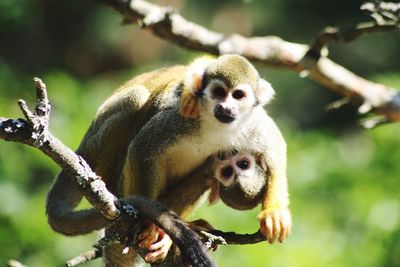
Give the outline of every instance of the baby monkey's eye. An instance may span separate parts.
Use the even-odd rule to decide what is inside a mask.
[[[251,164],[249,160],[250,159],[244,158],[236,162],[237,167],[238,167],[243,170],[245,170],[249,169]]]
[[[233,174],[233,167],[231,166],[225,166],[227,167],[223,167],[220,172],[221,176],[226,179],[230,178]]]
[[[213,91],[213,95],[217,97],[222,98],[226,96],[226,94],[225,89],[221,86],[218,86],[214,87]]]

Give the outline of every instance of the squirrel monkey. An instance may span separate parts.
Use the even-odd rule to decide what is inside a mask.
[[[266,113],[263,107],[272,97],[274,93],[272,88],[246,59],[237,55],[225,55],[217,58],[200,58],[188,66],[177,66],[139,75],[114,93],[99,109],[95,118],[77,151],[104,180],[109,190],[120,196],[141,195],[157,200],[167,207],[185,216],[190,213],[193,202],[182,200],[176,202],[176,195],[168,195],[178,184],[183,183],[188,175],[218,151],[234,149],[260,155],[268,169],[266,190],[262,202],[262,210],[258,216],[261,230],[269,242],[285,239],[290,230],[291,224],[286,177],[286,144],[278,128],[273,121]],[[61,172],[48,196],[47,212],[50,225],[57,231],[72,235],[81,234],[105,227],[108,222],[95,210],[73,211],[82,198],[81,194],[65,173]],[[160,238],[153,236],[155,227],[149,226],[149,230],[144,231],[143,243]],[[153,262],[165,257],[165,249],[161,254],[153,255],[149,261]],[[90,218],[90,225],[82,226],[82,217]]]

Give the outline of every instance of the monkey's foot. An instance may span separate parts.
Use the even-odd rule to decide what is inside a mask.
[[[139,245],[141,248],[145,248],[149,250],[145,257],[145,261],[149,263],[153,263],[157,261],[162,260],[166,257],[170,248],[172,244],[172,241],[168,234],[165,233],[165,231],[153,224],[149,224],[147,228],[139,235],[140,242]]]
[[[263,234],[266,238],[269,243],[272,243],[277,240],[280,242],[287,238],[291,231],[291,225],[292,225],[290,212],[288,208],[270,208],[260,212],[258,218],[260,221],[260,229]]]
[[[182,91],[182,95],[180,101],[180,111],[181,115],[185,118],[189,118],[194,119],[198,118],[199,116],[198,98],[191,93],[192,92]]]

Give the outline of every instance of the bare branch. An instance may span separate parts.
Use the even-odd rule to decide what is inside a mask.
[[[365,11],[368,14],[375,20],[377,24],[384,24],[388,22],[393,22],[398,23],[400,19],[400,3],[387,2],[379,1],[376,0],[374,1],[364,3],[361,7],[361,10]]]
[[[27,267],[27,266],[15,260],[9,260],[7,263],[7,267]]]
[[[124,16],[124,20],[136,23],[151,31],[161,38],[185,48],[211,53],[216,55],[230,53],[240,54],[255,62],[261,63],[267,66],[286,68],[300,73],[302,77],[308,77],[342,96],[347,97],[354,103],[362,107],[359,112],[373,112],[385,116],[388,121],[400,121],[400,96],[398,91],[384,85],[367,80],[355,74],[327,58],[325,55],[320,55],[320,48],[316,54],[311,51],[307,45],[288,42],[276,36],[254,37],[247,38],[237,34],[227,35],[210,30],[186,20],[171,8],[163,7],[141,0],[102,0]],[[334,40],[339,39],[351,40],[363,34],[379,31],[387,31],[397,29],[392,25],[361,25],[356,26],[357,30],[351,30],[342,34],[335,31],[325,34],[322,41],[315,41],[321,49],[326,42],[325,38]]]
[[[100,248],[95,248],[93,249],[88,251],[77,256],[72,259],[68,260],[65,264],[67,267],[71,267],[79,265],[87,262],[101,257],[102,256],[102,252]]]
[[[71,177],[75,177],[77,183],[83,188],[84,192],[91,204],[97,208],[109,219],[114,219],[118,217],[119,213],[118,209],[115,205],[117,198],[105,190],[105,185],[101,178],[94,173],[83,159],[63,144],[48,131],[49,116],[51,108],[47,98],[46,87],[44,83],[39,79],[35,77],[35,84],[37,91],[37,104],[34,112],[30,112],[24,100],[18,102],[24,115],[26,120],[21,119],[15,120],[3,118],[0,123],[0,138],[10,141],[20,142],[37,148],[47,155],[66,171],[70,173]]]

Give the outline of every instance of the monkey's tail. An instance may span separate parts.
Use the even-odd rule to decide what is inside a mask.
[[[49,224],[55,231],[65,235],[73,236],[86,234],[96,230],[99,230],[108,226],[111,222],[104,217],[100,212],[93,208],[84,210],[76,211],[74,209],[82,199],[82,193],[74,183],[70,179],[65,172],[61,172],[53,187],[47,195],[46,212]]]
[[[165,208],[156,201],[140,196],[132,196],[122,200],[124,203],[128,203],[138,210],[140,218],[148,220],[152,222],[164,230],[171,238],[180,250],[182,258],[185,264],[191,265],[194,267],[212,267],[216,266],[209,255],[206,246],[201,241],[198,235],[194,231],[189,228],[188,224],[175,213]]]

